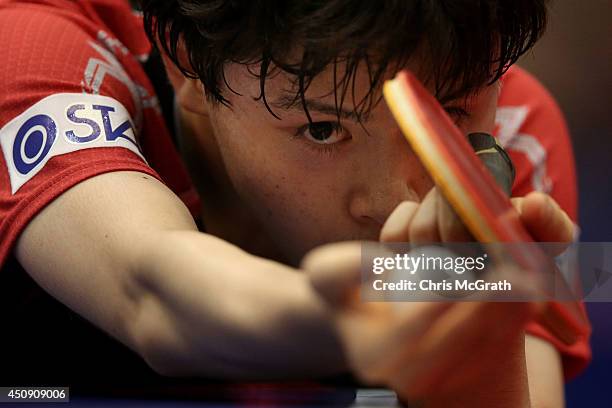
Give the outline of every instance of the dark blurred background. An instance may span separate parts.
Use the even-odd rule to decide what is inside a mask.
[[[524,57],[520,64],[538,77],[555,96],[565,114],[571,131],[577,164],[580,199],[579,219],[582,230],[581,241],[612,241],[612,90],[612,0],[557,0],[552,2],[548,32],[532,52]],[[594,359],[588,370],[566,386],[568,407],[612,407],[612,303],[589,303],[587,307],[593,326],[592,342]]]

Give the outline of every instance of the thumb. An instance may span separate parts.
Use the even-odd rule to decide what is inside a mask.
[[[354,297],[359,295],[361,255],[361,242],[343,242],[326,245],[316,248],[308,253],[302,260],[301,267],[307,274],[315,291],[330,304],[335,305],[346,303]]]

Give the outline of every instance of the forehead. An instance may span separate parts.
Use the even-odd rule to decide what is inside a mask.
[[[377,115],[384,103],[379,103],[382,98],[382,83],[395,75],[395,70],[392,66],[375,82],[372,77],[373,71],[363,62],[358,64],[354,70],[348,70],[344,64],[329,65],[309,82],[303,95],[309,109],[318,102],[324,106],[319,112],[336,114],[336,108],[341,117],[349,118],[359,116],[355,112],[370,104],[371,111],[366,113],[361,118]],[[262,67],[258,64],[248,65],[229,63],[224,69],[226,84],[222,91],[233,107],[263,111],[270,115],[265,103],[276,113],[303,107],[303,102],[299,94],[300,84],[297,77],[279,69],[270,68],[263,81],[260,72]],[[422,78],[429,76],[423,70],[423,66],[413,59],[403,66]],[[470,96],[449,102],[468,105]],[[433,94],[433,85],[425,83],[425,84]]]
[[[299,96],[300,85],[298,77],[290,74],[280,69],[271,68],[262,84],[260,73],[261,65],[253,65],[227,64],[225,71],[225,77],[228,86],[223,89],[224,94],[232,104],[239,103],[239,94],[246,99],[252,100],[256,99],[262,102],[262,91],[264,92],[266,100],[269,104],[281,109],[295,99],[296,103],[301,103]],[[373,86],[371,75],[365,63],[360,63],[355,70],[347,71],[345,64],[329,65],[319,74],[313,77],[310,82],[303,84],[306,88],[304,95],[305,99],[314,100],[321,100],[333,103],[337,100],[338,105],[348,108],[352,108],[367,97],[372,96],[374,101],[380,99],[382,92],[382,83],[393,76],[394,72],[389,72]]]

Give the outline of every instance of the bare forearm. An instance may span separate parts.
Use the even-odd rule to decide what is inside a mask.
[[[561,357],[559,353],[552,344],[542,339],[527,334],[525,341],[525,347],[530,394],[533,408],[563,408],[565,405],[563,371]]]
[[[233,378],[328,374],[342,369],[341,356],[324,310],[302,275],[285,266],[253,257],[223,241],[196,231],[192,218],[182,202],[157,180],[135,172],[116,172],[101,175],[80,183],[59,197],[32,220],[17,244],[15,253],[26,270],[50,294],[140,354],[157,370],[170,374],[191,374]]]
[[[151,239],[150,253],[143,253],[142,267],[135,273],[142,289],[139,312],[132,329],[136,347],[156,370],[171,375],[200,375],[224,378],[280,378],[330,375],[344,370],[345,364],[325,308],[310,286],[305,276],[284,265],[254,257],[214,237],[195,232],[170,232]]]

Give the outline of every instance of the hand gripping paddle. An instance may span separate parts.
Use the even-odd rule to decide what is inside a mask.
[[[405,137],[445,197],[475,238],[482,243],[510,243],[533,242],[532,238],[520,222],[519,215],[476,154],[467,140],[438,102],[410,72],[402,71],[392,80],[386,81],[383,88],[384,98]],[[574,344],[589,326],[580,302],[574,301],[560,302],[548,301],[538,320],[560,340],[568,345]],[[534,245],[507,245],[507,252],[516,265],[529,273],[540,271],[550,262],[544,253]],[[559,274],[554,280],[561,282],[566,293],[571,293],[563,277]]]

